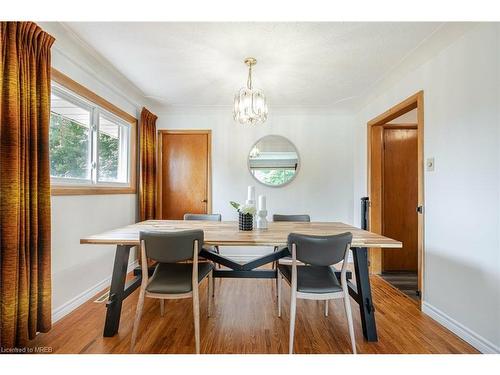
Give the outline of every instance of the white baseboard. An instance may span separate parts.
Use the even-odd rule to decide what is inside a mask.
[[[52,310],[52,323],[56,322],[68,314],[106,288],[110,286],[111,280],[111,276],[110,276],[78,295],[73,298],[56,309]],[[136,260],[128,264],[127,272],[131,272],[135,268],[138,266],[138,261]]]
[[[447,315],[437,308],[424,301],[422,303],[422,311],[426,314],[451,331],[468,343],[480,351],[480,352],[489,354],[500,353],[500,348],[489,341],[480,335],[471,330]]]

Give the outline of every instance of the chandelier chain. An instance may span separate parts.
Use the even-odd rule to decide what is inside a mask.
[[[248,89],[252,89],[252,64],[249,64],[249,70],[247,82],[247,87]]]

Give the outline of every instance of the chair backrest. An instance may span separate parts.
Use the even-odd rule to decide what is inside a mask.
[[[274,214],[273,217],[273,221],[277,222],[281,221],[282,222],[310,222],[311,220],[309,215],[305,214],[290,215]]]
[[[296,259],[301,262],[312,265],[321,266],[329,266],[338,263],[343,260],[346,254],[347,246],[352,242],[352,233],[347,232],[336,235],[320,236],[308,235],[296,233],[290,233],[288,237],[288,246],[290,251],[292,251],[292,245],[295,244],[296,248]]]
[[[188,213],[184,215],[184,220],[195,220],[204,221],[221,221],[221,214],[194,214]]]
[[[193,259],[194,251],[194,247],[195,240],[198,240],[198,254],[201,250],[204,239],[204,234],[202,230],[187,230],[183,231],[168,232],[152,231],[141,231],[139,236],[141,241],[144,241],[146,254],[146,257],[161,263],[174,263]]]

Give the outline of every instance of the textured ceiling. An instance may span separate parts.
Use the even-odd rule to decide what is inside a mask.
[[[333,106],[337,104],[354,102],[420,44],[440,27],[440,23],[214,23],[108,23],[102,22],[80,23],[71,22],[63,24],[124,75],[148,97],[167,105],[192,106],[231,105],[235,91],[246,83],[247,70],[242,60],[248,56],[256,57],[258,61],[254,71],[254,86],[262,88],[267,96],[269,105],[298,106]]]

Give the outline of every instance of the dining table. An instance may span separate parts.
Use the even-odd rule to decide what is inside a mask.
[[[349,232],[353,235],[351,245],[354,274],[349,273],[348,278],[349,294],[358,305],[364,338],[368,341],[377,341],[377,332],[375,318],[375,309],[372,298],[368,265],[368,248],[390,248],[397,249],[402,247],[402,242],[340,222],[269,222],[267,229],[256,229],[249,231],[239,230],[237,221],[195,221],[173,220],[147,220],[119,228],[88,236],[80,239],[80,244],[116,245],[112,275],[103,334],[106,338],[113,336],[118,332],[123,301],[139,286],[142,280],[141,270],[138,266],[134,271],[134,277],[127,280],[127,276],[130,252],[132,248],[140,245],[139,235],[140,231],[157,231],[168,232],[199,229],[204,231],[204,245],[200,256],[223,266],[214,270],[212,275],[216,278],[240,278],[277,279],[277,272],[276,268],[260,268],[291,255],[286,245],[289,233],[299,233],[309,235],[332,235]],[[256,257],[247,262],[237,262],[229,257],[211,250],[211,246],[244,246],[256,249],[258,247],[273,247],[268,253],[261,255],[262,251],[256,252]]]

